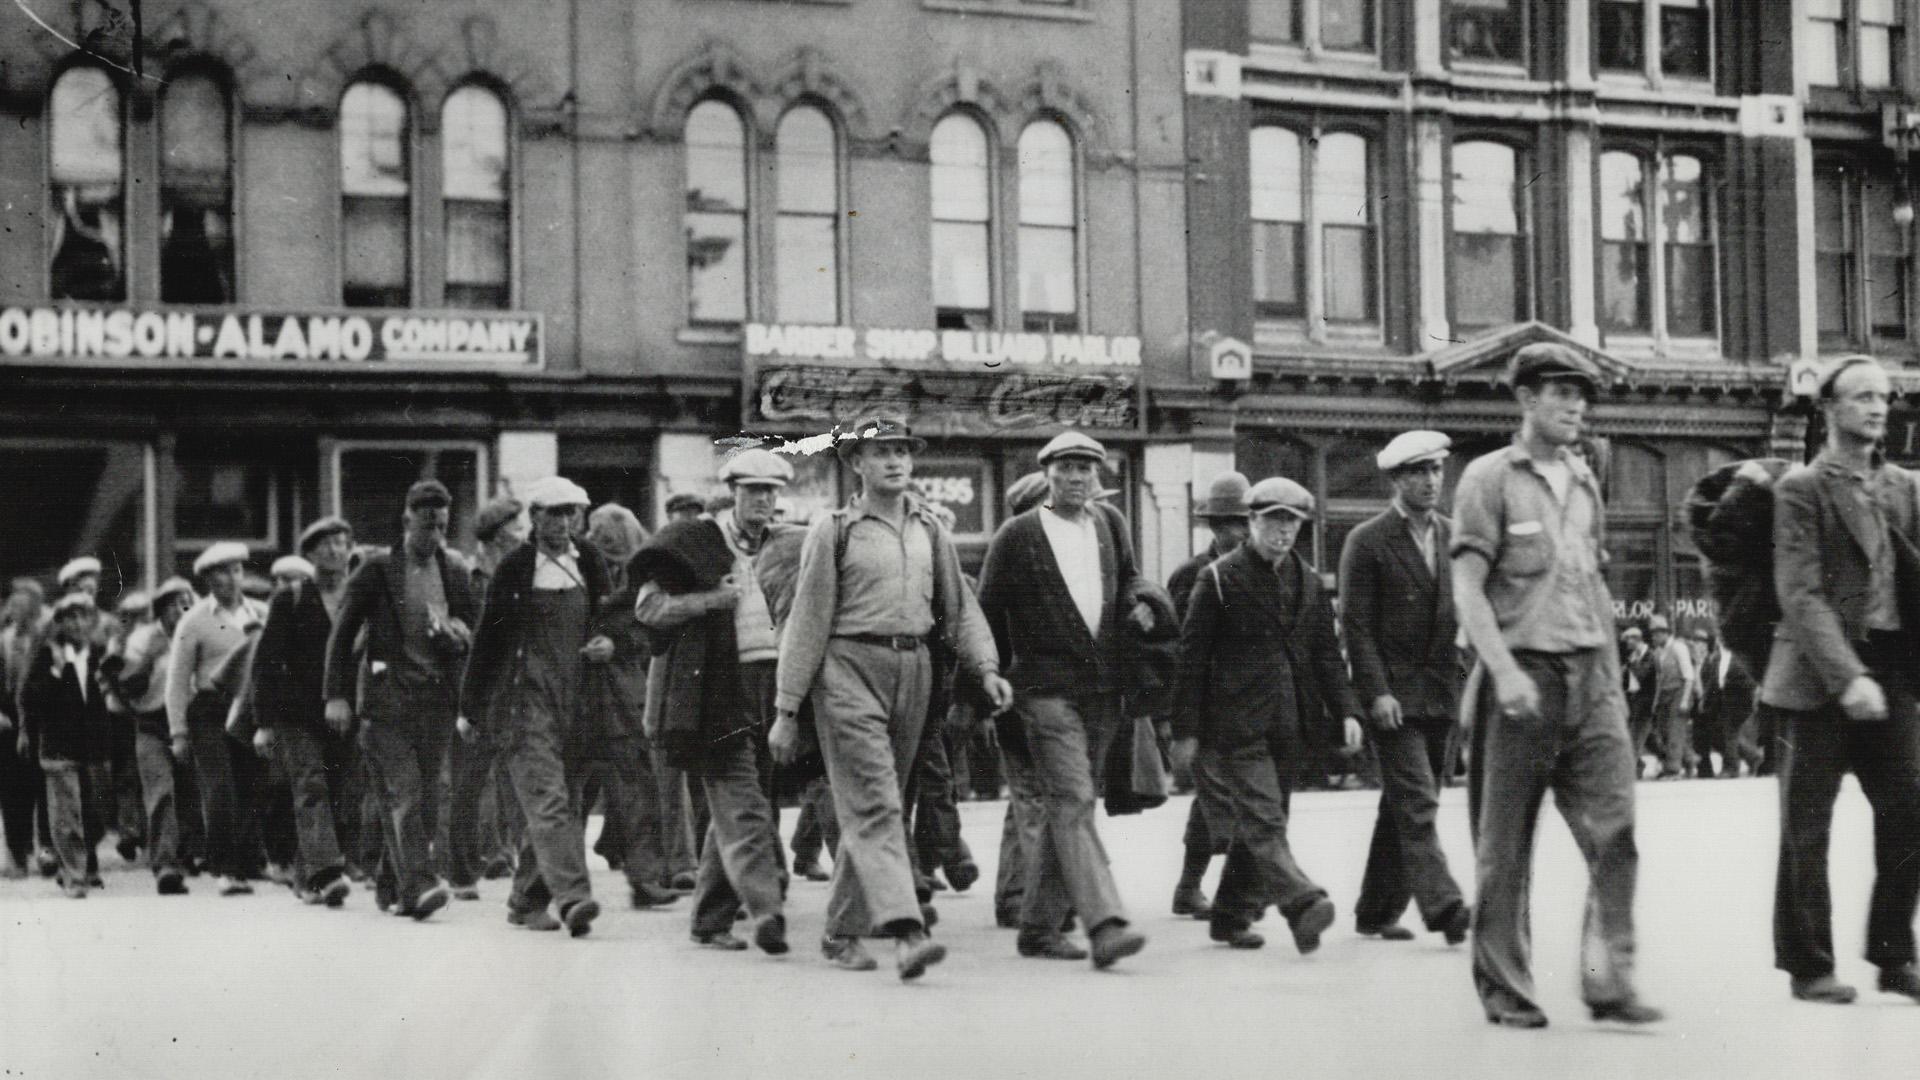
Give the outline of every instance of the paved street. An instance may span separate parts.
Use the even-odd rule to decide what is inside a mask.
[[[1408,945],[1356,939],[1349,920],[1373,813],[1373,792],[1300,796],[1294,843],[1303,865],[1331,890],[1342,915],[1319,954],[1302,959],[1274,917],[1265,951],[1238,954],[1207,943],[1204,926],[1166,914],[1186,800],[1138,818],[1102,821],[1123,891],[1152,942],[1114,974],[1014,957],[1012,932],[993,929],[989,890],[1002,803],[965,804],[967,833],[990,876],[966,896],[944,895],[939,933],[954,955],[917,986],[900,986],[885,952],[881,972],[855,976],[826,969],[815,950],[826,886],[796,883],[790,908],[795,951],[786,958],[704,952],[688,944],[685,902],[665,913],[612,909],[585,941],[512,930],[503,921],[504,882],[486,882],[483,902],[457,904],[424,926],[379,915],[362,891],[339,913],[300,907],[281,889],[223,901],[202,878],[192,898],[158,899],[143,871],[113,869],[106,893],[66,902],[49,881],[0,882],[0,1074],[9,1077],[688,1077],[1168,1077],[1201,1075],[1390,1076],[1886,1076],[1906,1073],[1920,1054],[1920,1011],[1904,999],[1871,993],[1872,970],[1859,960],[1870,851],[1867,807],[1849,782],[1833,854],[1841,974],[1869,991],[1850,1009],[1793,1004],[1768,950],[1775,786],[1770,780],[1641,785],[1641,975],[1646,998],[1670,1010],[1670,1022],[1647,1031],[1595,1027],[1577,1002],[1576,937],[1584,875],[1562,824],[1548,811],[1535,885],[1537,975],[1553,1027],[1530,1034],[1485,1025],[1470,987],[1466,953],[1427,935]],[[1452,790],[1443,809],[1446,846],[1457,872],[1470,869],[1462,792]],[[597,895],[622,903],[625,885],[595,860]]]

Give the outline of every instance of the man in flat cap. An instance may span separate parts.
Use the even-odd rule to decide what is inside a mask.
[[[479,900],[478,882],[482,876],[494,877],[508,874],[523,831],[509,785],[497,770],[498,750],[491,737],[482,734],[473,739],[453,739],[449,746],[447,821],[442,824],[447,846],[446,858],[451,894],[458,900]],[[523,503],[510,495],[490,499],[475,515],[474,534],[479,547],[472,561],[472,588],[476,601],[483,602],[491,582],[502,562],[525,544],[530,528]]]
[[[1131,927],[1096,828],[1095,805],[1108,748],[1119,724],[1120,656],[1128,620],[1142,633],[1152,627],[1153,613],[1137,598],[1140,586],[1127,523],[1117,509],[1097,501],[1105,447],[1083,433],[1068,431],[1048,442],[1037,457],[1050,485],[1045,503],[1002,524],[990,544],[981,576],[980,604],[1018,697],[1012,722],[1001,732],[1010,770],[1025,774],[1018,784],[1040,793],[1037,843],[1025,844],[1018,949],[1023,957],[1081,959],[1090,954],[1064,938],[1060,929],[1071,911],[1087,926],[1092,963],[1102,969],[1143,949],[1146,938]]]
[[[549,477],[526,490],[533,540],[502,563],[485,599],[485,619],[475,639],[462,686],[459,725],[463,739],[488,735],[498,739],[506,770],[525,818],[525,833],[508,902],[508,923],[536,931],[566,928],[573,937],[586,936],[600,911],[588,879],[582,823],[571,810],[563,759],[566,738],[578,708],[585,664],[604,664],[615,658],[616,644],[594,627],[610,581],[599,552],[576,542],[590,504],[586,491],[562,477]],[[558,919],[546,911],[550,903],[557,908]]]
[[[328,636],[323,677],[326,723],[337,735],[346,736],[355,725],[355,683],[361,683],[359,743],[379,807],[383,846],[375,878],[376,902],[384,909],[422,921],[447,903],[450,893],[434,872],[430,849],[438,810],[433,788],[457,715],[460,672],[479,612],[467,567],[446,545],[452,496],[438,480],[423,479],[410,486],[404,501],[402,542],[396,549],[371,553],[348,578]],[[355,649],[364,630],[365,649]]]
[[[277,759],[289,785],[297,844],[294,891],[306,902],[338,907],[349,893],[339,827],[350,815],[344,786],[352,755],[348,739],[328,726],[325,715],[325,679],[328,643],[347,590],[346,564],[353,547],[353,530],[343,518],[328,516],[311,523],[299,536],[298,553],[275,563],[274,578],[283,580],[270,600],[267,620],[254,654],[251,681],[256,746]]]
[[[189,823],[199,824],[200,808],[184,796],[194,789],[183,782],[186,765],[171,756],[165,698],[171,641],[181,621],[197,599],[188,580],[174,576],[161,583],[149,597],[149,614],[126,635],[113,676],[114,687],[131,714],[134,738],[134,757],[141,788],[149,864],[161,895],[186,894],[182,837]]]
[[[706,512],[706,500],[700,495],[689,492],[682,492],[669,496],[663,508],[669,521],[689,521],[697,519]]]
[[[1669,780],[1684,778],[1691,752],[1690,711],[1695,694],[1695,676],[1693,659],[1687,646],[1673,634],[1670,620],[1665,615],[1655,614],[1648,619],[1646,632],[1655,660],[1655,690],[1652,708],[1653,728],[1660,740],[1662,769],[1658,779]]]
[[[1827,428],[1827,442],[1811,463],[1791,469],[1774,484],[1773,548],[1776,589],[1782,614],[1761,688],[1762,708],[1772,713],[1778,733],[1781,823],[1774,915],[1775,966],[1789,974],[1792,994],[1802,1000],[1841,1005],[1855,1000],[1855,989],[1835,977],[1828,857],[1833,807],[1846,771],[1852,770],[1873,810],[1875,874],[1865,938],[1865,958],[1878,968],[1878,990],[1920,999],[1914,928],[1920,877],[1920,722],[1913,663],[1920,616],[1912,575],[1911,542],[1920,532],[1913,474],[1883,458],[1892,390],[1887,370],[1869,356],[1849,356],[1833,362],[1820,382],[1819,397]]]
[[[1391,941],[1411,940],[1415,934],[1398,923],[1410,900],[1416,902],[1425,926],[1455,945],[1466,939],[1472,916],[1447,865],[1434,822],[1454,731],[1462,677],[1447,555],[1452,525],[1440,512],[1450,439],[1438,431],[1410,431],[1395,437],[1375,458],[1394,491],[1389,507],[1348,534],[1339,566],[1344,634],[1355,687],[1368,712],[1383,782],[1379,810],[1355,915],[1357,932]]]
[[[1237,549],[1244,543],[1250,530],[1247,506],[1248,478],[1235,470],[1218,474],[1210,483],[1207,497],[1192,514],[1208,526],[1213,536],[1207,548],[1178,567],[1169,579],[1167,588],[1183,624],[1194,581],[1205,566]],[[1183,843],[1185,855],[1172,902],[1173,914],[1202,919],[1211,917],[1211,905],[1202,890],[1202,881],[1212,857],[1225,852],[1224,846],[1215,840],[1207,828],[1202,800],[1191,801]]]
[[[1633,901],[1638,864],[1633,825],[1635,767],[1613,628],[1613,604],[1601,570],[1604,504],[1595,474],[1570,448],[1580,439],[1600,380],[1585,356],[1558,343],[1534,343],[1515,351],[1506,379],[1522,411],[1515,443],[1470,462],[1458,483],[1451,547],[1456,615],[1486,675],[1472,727],[1472,805],[1476,808],[1478,884],[1472,931],[1474,980],[1489,1022],[1522,1029],[1546,1026],[1532,984],[1528,915],[1534,835],[1542,799],[1549,789],[1588,863],[1590,883],[1581,954],[1582,995],[1594,1019],[1639,1024],[1660,1020],[1661,1012],[1640,1002],[1634,987]]]
[[[1173,758],[1192,770],[1211,834],[1227,846],[1226,862],[1212,907],[1210,938],[1235,948],[1252,949],[1265,943],[1250,927],[1272,903],[1287,920],[1298,951],[1314,952],[1335,914],[1334,904],[1295,862],[1287,837],[1290,790],[1314,764],[1315,729],[1333,726],[1349,751],[1360,746],[1359,708],[1341,656],[1331,604],[1318,578],[1295,548],[1299,533],[1315,512],[1313,495],[1293,480],[1272,476],[1249,489],[1250,536],[1243,546],[1205,567],[1189,596],[1173,717]]]
[[[637,599],[636,614],[663,647],[654,663],[654,742],[665,763],[702,789],[710,812],[700,854],[690,935],[697,944],[725,951],[745,950],[748,944],[730,932],[737,913],[743,906],[752,922],[753,941],[771,955],[787,952],[777,811],[772,788],[773,764],[765,739],[774,714],[774,682],[780,643],[767,597],[757,573],[756,558],[781,526],[771,524],[776,500],[795,474],[788,460],[767,450],[755,447],[730,455],[718,472],[734,496],[732,507],[721,514],[668,524],[642,551],[635,574],[645,580]]]
[[[768,737],[776,757],[790,761],[798,750],[797,712],[809,695],[840,828],[823,951],[835,967],[867,971],[877,966],[860,942],[864,936],[894,936],[899,976],[914,980],[945,957],[945,948],[929,938],[904,830],[904,789],[918,752],[933,676],[928,637],[936,632],[1001,711],[1012,702],[980,606],[964,583],[952,538],[927,503],[910,493],[914,456],[927,445],[898,417],[870,417],[842,435],[836,449],[862,483],[856,502],[814,521],[805,540],[790,613],[782,631],[776,677],[776,722]]]
[[[0,826],[4,827],[8,859],[0,868],[0,878],[25,877],[32,863],[45,875],[53,874],[56,863],[44,808],[46,787],[36,759],[16,752],[18,697],[51,619],[43,585],[33,578],[19,577],[10,583],[6,606],[0,613],[0,668],[5,676],[0,685]]]
[[[205,594],[182,618],[173,635],[166,680],[165,703],[175,756],[193,761],[204,828],[207,868],[222,879],[221,895],[250,894],[249,877],[259,874],[261,857],[260,837],[252,817],[242,805],[233,754],[247,752],[233,746],[225,730],[236,681],[230,668],[264,625],[265,608],[241,592],[241,574],[251,552],[242,543],[222,542],[211,545],[196,560],[192,569]]]
[[[100,675],[101,650],[91,637],[97,614],[92,594],[75,590],[54,603],[51,632],[35,656],[19,698],[21,718],[16,751],[37,756],[47,787],[48,813],[63,891],[70,898],[85,898],[89,889],[102,886],[96,852],[113,799],[109,769],[111,732]]]

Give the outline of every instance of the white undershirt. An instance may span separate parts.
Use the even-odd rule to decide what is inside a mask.
[[[1039,516],[1062,576],[1089,632],[1098,637],[1104,603],[1099,547],[1095,523],[1090,512],[1083,511],[1078,520],[1068,520],[1049,508],[1043,508]]]
[[[1557,501],[1564,504],[1567,499],[1572,477],[1569,464],[1564,460],[1556,458],[1550,461],[1536,462],[1538,469],[1547,481]]]

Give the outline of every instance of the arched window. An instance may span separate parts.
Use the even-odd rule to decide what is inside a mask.
[[[232,138],[229,97],[225,83],[208,70],[190,70],[173,75],[162,91],[160,106],[161,173],[160,294],[164,303],[223,304],[235,300],[234,277]]]
[[[405,307],[411,302],[410,178],[410,117],[407,103],[395,89],[380,82],[360,81],[349,86],[341,100],[339,125],[343,230],[343,302],[354,307]]]
[[[731,325],[743,322],[747,314],[747,178],[745,127],[739,114],[728,104],[712,99],[700,102],[689,112],[686,127],[686,200],[685,225],[687,250],[689,321],[694,324]]]
[[[780,122],[777,134],[777,218],[775,244],[777,320],[782,323],[832,324],[839,321],[838,229],[840,214],[838,140],[832,123],[821,109],[805,105],[791,109]]]
[[[1471,329],[1515,323],[1527,317],[1527,254],[1525,244],[1526,216],[1519,184],[1520,154],[1511,146],[1489,141],[1465,141],[1455,144],[1452,151],[1450,298],[1454,326]]]
[[[1079,328],[1079,296],[1077,268],[1077,204],[1075,186],[1075,154],[1072,139],[1064,126],[1054,120],[1038,120],[1023,129],[1018,144],[1019,200],[1019,301],[1027,331],[1074,332]]]
[[[1252,278],[1254,303],[1260,316],[1297,319],[1305,313],[1304,192],[1300,136],[1287,128],[1259,127],[1250,132],[1250,166],[1252,213]]]
[[[103,69],[79,65],[64,72],[54,84],[50,97],[51,148],[50,189],[54,227],[49,294],[55,299],[117,301],[125,298],[123,106],[119,87]]]
[[[507,107],[499,95],[484,86],[467,83],[450,94],[443,105],[441,133],[445,247],[445,303],[460,308],[505,308],[511,303],[510,149]]]
[[[1642,159],[1634,153],[1611,151],[1601,155],[1598,199],[1602,248],[1601,291],[1601,319],[1606,330],[1650,330],[1651,320],[1647,291],[1648,267],[1648,234]]]
[[[1313,203],[1322,232],[1325,318],[1330,321],[1345,322],[1371,321],[1375,318],[1377,291],[1369,177],[1369,151],[1367,139],[1357,133],[1339,132],[1322,134],[1315,152]]]
[[[989,145],[985,130],[975,118],[957,112],[942,118],[933,130],[930,142],[932,223],[932,276],[937,326],[944,329],[986,329],[991,323],[992,290],[989,257],[992,220],[989,181]]]

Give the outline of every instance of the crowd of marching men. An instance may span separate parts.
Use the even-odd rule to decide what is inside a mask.
[[[1694,658],[1656,622],[1654,650],[1618,637],[1604,574],[1605,498],[1580,445],[1603,380],[1576,349],[1541,343],[1516,351],[1506,375],[1521,416],[1513,444],[1472,461],[1447,493],[1445,433],[1409,430],[1375,457],[1391,505],[1348,535],[1331,583],[1297,549],[1316,500],[1292,478],[1220,476],[1196,511],[1215,539],[1163,587],[1139,574],[1125,517],[1104,498],[1105,447],[1067,430],[1038,453],[1041,471],[1015,483],[977,580],[964,574],[945,512],[913,491],[913,460],[927,445],[900,417],[863,418],[833,445],[858,495],[802,527],[778,520],[793,465],[765,447],[733,452],[719,468],[725,503],[683,508],[650,537],[631,513],[554,476],[479,509],[472,557],[447,546],[450,493],[434,479],[406,491],[401,544],[363,551],[338,517],[309,525],[264,602],[245,594],[246,547],[215,543],[179,578],[108,613],[96,606],[101,566],[83,558],[63,568],[51,606],[31,581],[16,583],[2,631],[11,747],[0,758],[11,875],[38,859],[74,898],[101,884],[95,852],[112,824],[128,857],[143,847],[161,893],[182,893],[196,871],[232,895],[277,876],[306,904],[339,908],[361,878],[382,910],[422,921],[490,876],[512,875],[506,920],[518,928],[586,935],[601,910],[586,869],[587,808],[605,812],[597,850],[626,876],[632,908],[664,908],[691,892],[691,940],[705,949],[788,953],[787,892],[793,878],[831,881],[819,950],[832,968],[874,970],[869,941],[891,941],[898,976],[911,981],[945,958],[932,893],[980,879],[954,810],[956,757],[988,731],[1009,791],[993,905],[1021,957],[1113,965],[1146,947],[1116,888],[1095,817],[1164,802],[1171,768],[1194,783],[1173,907],[1231,950],[1263,947],[1256,923],[1276,908],[1298,952],[1317,950],[1337,911],[1288,844],[1290,796],[1339,752],[1371,745],[1382,794],[1352,927],[1385,942],[1414,940],[1407,913],[1450,946],[1472,940],[1472,981],[1492,1024],[1539,1028],[1527,929],[1534,830],[1549,791],[1590,866],[1581,991],[1594,1020],[1643,1025],[1663,1018],[1635,988],[1633,783],[1642,771],[1777,770],[1786,795],[1775,957],[1804,1001],[1852,1001],[1835,976],[1823,859],[1838,775],[1858,769],[1885,833],[1868,951],[1884,990],[1920,998],[1911,922],[1920,885],[1920,710],[1894,657],[1911,656],[1900,620],[1920,614],[1919,488],[1872,452],[1884,431],[1887,378],[1867,357],[1836,365],[1821,384],[1830,445],[1812,464],[1785,471],[1760,591],[1777,598],[1771,660],[1752,660],[1771,753],[1755,756],[1742,703],[1690,734],[1682,721],[1745,666],[1708,641]],[[1435,817],[1464,741],[1477,889],[1470,905],[1441,852]],[[1822,539],[1806,510],[1813,484],[1862,485],[1876,513]],[[802,803],[789,864],[777,823],[783,789]],[[1225,856],[1214,897],[1201,888],[1213,858]]]

